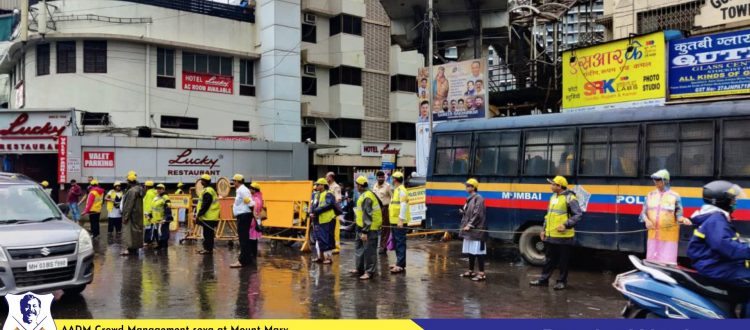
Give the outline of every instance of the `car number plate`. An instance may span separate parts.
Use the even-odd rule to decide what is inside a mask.
[[[39,261],[29,262],[27,264],[27,271],[31,272],[36,271],[52,269],[61,268],[67,267],[68,263],[68,259],[62,258],[60,259],[56,259]]]

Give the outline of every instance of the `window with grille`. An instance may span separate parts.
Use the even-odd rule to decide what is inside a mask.
[[[76,73],[76,45],[75,41],[61,41],[56,43],[56,53],[57,59],[56,63],[57,69],[57,73]]]
[[[183,129],[198,130],[198,118],[189,117],[169,116],[162,115],[160,121],[161,119],[161,128]]]
[[[91,125],[92,126],[106,126],[110,124],[110,120],[109,113],[84,112],[83,111],[81,122],[82,120],[82,125],[87,126]]]
[[[330,86],[341,84],[360,86],[362,85],[362,76],[360,68],[344,66],[341,66],[330,69],[329,82]]]
[[[750,148],[750,130],[747,128],[750,127],[750,120],[747,119],[743,120],[727,120],[723,122],[722,145],[722,176],[735,177],[750,177],[750,158],[747,153]]]
[[[254,75],[254,62],[251,60],[244,60],[240,59],[240,95],[251,96],[255,96]]]
[[[712,176],[714,160],[714,123],[710,121],[675,123],[665,124],[652,124],[647,126],[647,174],[653,173],[661,169],[667,169],[672,176]]]
[[[458,133],[460,134],[441,135],[437,136],[435,167],[434,173],[438,175],[465,175],[469,173],[469,160],[472,136],[471,133]]]
[[[50,44],[40,44],[36,46],[36,62],[37,76],[47,75],[50,74]]]
[[[706,2],[703,0],[696,1],[684,1],[677,5],[653,9],[648,11],[640,12],[637,15],[637,24],[638,34],[644,34],[669,29],[674,29],[688,31],[692,30],[694,25],[695,16],[700,13],[700,8]]]
[[[518,156],[520,140],[520,132],[490,132],[486,133],[479,133],[477,136],[476,146],[474,156],[474,174],[481,175],[515,176],[518,172]]]
[[[331,18],[329,22],[330,28],[329,35],[333,36],[340,33],[343,33],[355,35],[362,35],[362,18],[360,17],[344,14],[342,14]]]
[[[84,73],[107,73],[107,41],[92,41],[84,41]]]
[[[638,150],[639,126],[626,126],[622,127],[607,127],[581,128],[581,149],[579,174],[586,176],[604,176],[633,177],[637,176],[638,162]]]
[[[204,73],[227,76],[233,76],[232,67],[232,57],[225,57],[210,55],[189,52],[183,51],[182,65],[183,71],[199,73]]]
[[[524,173],[531,176],[565,175],[572,175],[575,162],[575,129],[556,129],[554,130],[547,130],[529,131],[525,132]]]
[[[171,88],[175,88],[175,76],[174,72],[175,68],[175,50],[173,49],[157,48],[157,87]]]
[[[398,74],[400,75],[395,75],[391,76],[391,92],[400,91],[415,93],[417,93],[417,84],[415,76],[406,75],[402,75]]]

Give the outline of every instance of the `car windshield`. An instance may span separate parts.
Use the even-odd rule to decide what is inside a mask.
[[[26,185],[10,185],[8,186],[0,186],[0,224],[15,222],[35,222],[44,221],[52,219],[60,219],[61,215],[60,211],[43,190],[36,186]]]

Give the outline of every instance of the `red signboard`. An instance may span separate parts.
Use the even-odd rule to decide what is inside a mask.
[[[67,160],[68,162],[67,155],[68,145],[67,136],[59,136],[58,139],[58,183],[62,183],[67,182]]]
[[[233,94],[233,76],[226,76],[202,73],[188,72],[182,72],[182,84],[184,90],[208,92],[226,94]]]
[[[114,152],[87,151],[83,153],[83,167],[88,168],[115,168]]]

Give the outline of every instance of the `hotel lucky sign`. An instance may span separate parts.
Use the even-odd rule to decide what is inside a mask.
[[[702,36],[670,41],[669,46],[669,90],[671,99],[739,94],[745,94],[750,93],[750,30],[745,30]]]
[[[233,94],[233,76],[225,76],[205,73],[187,72],[183,71],[182,76],[182,85],[184,90],[208,92],[226,94]]]
[[[662,32],[620,40],[590,47],[563,52],[563,111],[597,110],[654,105],[664,105],[666,93],[665,64],[665,39]]]
[[[63,112],[0,112],[0,153],[16,153],[20,154],[43,153],[58,153],[58,136],[69,135],[68,128],[70,117],[70,112],[67,111]]]

